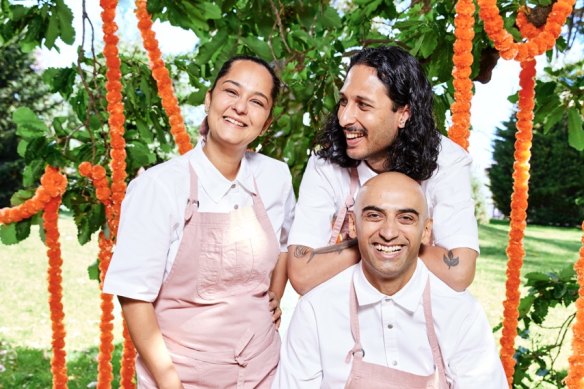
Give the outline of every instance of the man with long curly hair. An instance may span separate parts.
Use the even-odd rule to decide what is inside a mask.
[[[357,262],[359,257],[354,238],[352,208],[357,191],[370,178],[384,171],[400,171],[421,184],[427,199],[430,215],[434,221],[430,243],[423,246],[420,257],[432,272],[455,290],[464,290],[473,281],[478,250],[478,232],[471,193],[470,172],[471,158],[461,147],[439,133],[434,121],[432,111],[433,94],[431,86],[418,61],[403,49],[391,45],[377,48],[365,48],[351,58],[346,78],[340,93],[340,100],[325,126],[317,136],[315,151],[309,161],[302,180],[294,221],[288,241],[289,249],[288,270],[290,281],[298,293],[303,294]]]

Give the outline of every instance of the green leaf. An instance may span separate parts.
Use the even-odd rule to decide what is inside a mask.
[[[425,58],[429,57],[434,51],[437,46],[438,42],[437,37],[435,31],[429,31],[423,35],[423,39],[422,44],[420,48],[420,52],[422,57]]]
[[[155,162],[156,158],[155,154],[151,152],[147,146],[143,143],[138,141],[131,142],[133,143],[128,143],[127,148],[128,155],[132,162],[132,166],[136,168],[148,166]]]
[[[582,127],[582,118],[580,114],[576,108],[572,107],[568,111],[568,141],[570,145],[577,150],[580,151],[584,150],[584,130]]]
[[[60,33],[59,20],[59,15],[55,12],[49,19],[45,36],[45,40],[44,44],[47,48],[51,49],[55,46],[55,42]]]
[[[56,5],[57,15],[52,15],[51,19],[57,16],[59,21],[60,37],[63,42],[70,45],[74,44],[75,38],[75,31],[73,27],[73,14],[70,8],[65,4],[63,0],[57,0]]]
[[[327,7],[326,9],[319,20],[323,26],[323,27],[328,28],[337,28],[341,27],[342,23],[341,19],[336,9],[335,9],[331,7]]]
[[[221,10],[219,6],[214,3],[210,2],[205,2],[196,7],[203,11],[203,15],[202,16],[206,19],[213,19],[211,20],[220,19],[221,17]]]
[[[34,196],[35,190],[29,189],[27,190],[20,190],[13,194],[10,200],[10,202],[12,206],[16,206],[21,204],[32,197]]]
[[[248,47],[258,56],[266,60],[268,60],[272,57],[270,48],[268,44],[264,41],[256,37],[252,36],[242,37],[242,40],[245,44]]]
[[[34,137],[43,136],[48,132],[48,128],[43,121],[41,121],[31,109],[27,107],[20,107],[14,111],[12,117],[17,126],[17,135],[24,138],[30,138]]]
[[[44,71],[42,76],[44,81],[49,85],[51,92],[55,93],[59,93],[65,97],[68,98],[73,91],[73,85],[75,81],[77,73],[73,68],[49,68]]]
[[[99,281],[99,273],[100,275],[98,259],[97,260],[87,267],[87,271],[89,279]]]
[[[15,244],[25,239],[30,235],[31,220],[23,220],[23,221],[0,226],[0,239],[4,244],[8,245]]]

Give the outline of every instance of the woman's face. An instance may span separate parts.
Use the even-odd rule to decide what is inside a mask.
[[[273,85],[272,77],[268,70],[260,64],[247,60],[238,60],[233,62],[229,71],[218,80],[213,91],[206,94],[205,104],[208,114],[207,118],[209,127],[208,142],[217,142],[224,146],[238,146],[244,149],[260,135],[270,124],[272,119],[270,115],[272,104],[271,92]]]

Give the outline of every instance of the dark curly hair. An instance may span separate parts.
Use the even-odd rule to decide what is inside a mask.
[[[391,108],[395,112],[401,107],[409,106],[410,115],[404,127],[399,129],[394,141],[387,149],[386,171],[399,171],[416,180],[421,181],[428,179],[437,167],[437,160],[440,147],[440,135],[435,125],[432,112],[433,96],[432,88],[418,61],[404,49],[393,46],[365,48],[351,58],[347,73],[354,65],[364,65],[376,69],[378,78],[386,87],[388,95],[395,105]],[[339,103],[315,138],[316,155],[344,167],[355,167],[361,162],[348,157],[346,151],[347,147],[345,135],[338,119]]]

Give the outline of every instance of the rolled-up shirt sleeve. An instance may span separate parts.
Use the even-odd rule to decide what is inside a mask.
[[[321,387],[322,377],[322,365],[320,355],[318,336],[318,327],[312,305],[300,298],[287,331],[287,336],[282,345],[280,356],[280,360],[275,378],[272,385],[272,389],[317,389]]]
[[[147,171],[131,182],[122,204],[121,216],[116,245],[110,265],[104,283],[104,292],[139,300],[152,301],[156,299],[164,277],[169,249],[173,238],[173,227],[177,201],[166,188],[151,175]]]
[[[432,178],[427,181],[426,193],[429,198],[430,211],[433,221],[433,243],[448,250],[465,247],[479,252],[478,231],[477,222],[475,216],[475,205],[472,195],[470,170],[472,159],[464,150],[447,140],[442,142],[443,149],[440,155],[439,167]]]
[[[298,203],[295,212],[294,220],[288,241],[288,245],[299,245],[317,248],[327,246],[332,232],[332,219],[337,209],[335,199],[340,196],[336,195],[334,186],[330,181],[334,176],[331,165],[313,155],[310,159],[305,170],[300,187]],[[337,188],[337,190],[342,190],[342,188]]]

